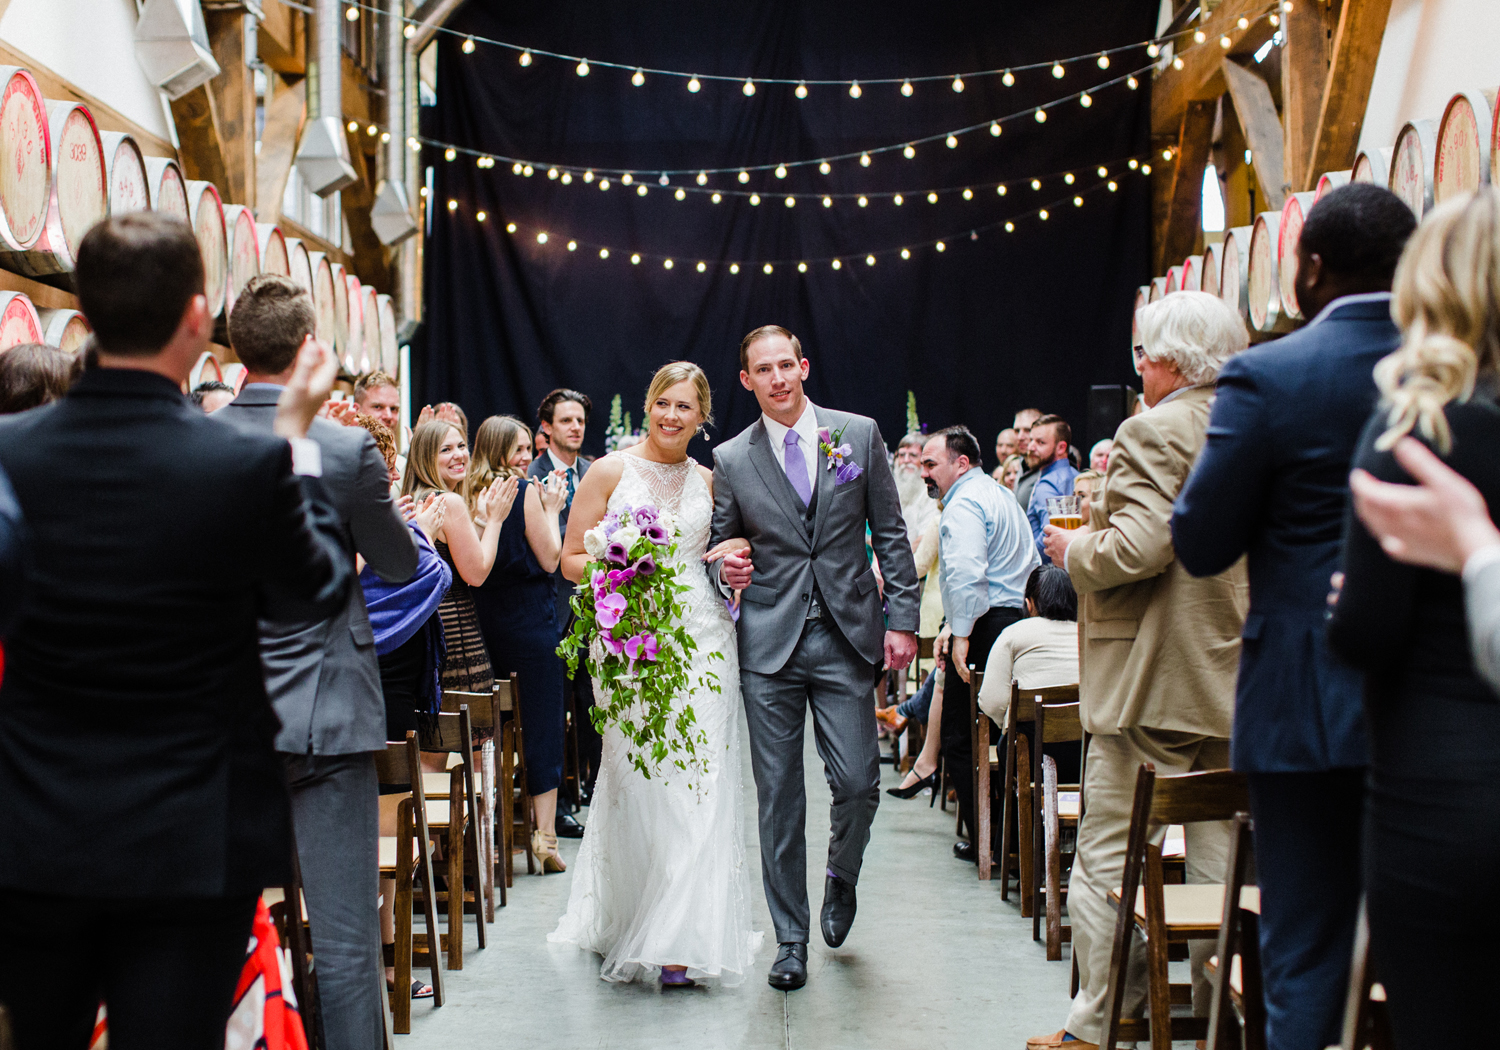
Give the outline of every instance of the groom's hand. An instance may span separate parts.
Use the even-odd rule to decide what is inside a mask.
[[[742,591],[750,585],[753,573],[753,564],[751,560],[749,547],[724,555],[721,577],[730,588],[736,591]]]
[[[885,665],[889,671],[898,671],[907,667],[916,656],[918,649],[918,642],[915,632],[889,630],[885,633],[884,644]]]

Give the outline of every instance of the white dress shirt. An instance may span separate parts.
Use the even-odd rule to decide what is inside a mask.
[[[560,460],[553,450],[549,447],[546,452],[553,470],[561,471],[565,474],[572,474],[575,486],[579,480],[578,467],[578,461],[576,458],[573,464],[569,465]]]
[[[773,456],[785,472],[785,442],[788,431],[795,431],[799,439],[798,447],[805,460],[808,480],[813,492],[817,487],[817,456],[818,428],[814,406],[810,400],[806,400],[804,411],[791,429],[763,414],[762,418],[770,441]]]

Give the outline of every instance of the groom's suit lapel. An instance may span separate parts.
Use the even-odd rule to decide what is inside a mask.
[[[802,501],[786,476],[784,468],[776,461],[763,420],[759,418],[752,426],[749,438],[749,457],[766,485],[773,500],[786,516],[793,532],[805,545],[809,540],[804,518]]]
[[[820,439],[816,454],[816,511],[815,525],[812,540],[812,546],[815,551],[824,529],[824,525],[832,508],[832,499],[836,486],[835,471],[828,470],[827,455],[822,451]],[[828,428],[831,434],[835,428],[834,423],[829,413],[814,405],[815,414],[819,428]]]

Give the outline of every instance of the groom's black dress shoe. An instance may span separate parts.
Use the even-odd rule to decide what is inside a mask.
[[[805,943],[791,942],[784,942],[779,945],[778,955],[769,972],[768,981],[771,987],[785,991],[795,990],[804,986],[807,978],[806,962],[807,958],[807,947]]]
[[[559,812],[555,819],[555,833],[558,837],[569,838],[583,838],[585,827],[569,814]]]
[[[958,859],[972,863],[977,863],[978,857],[978,853],[975,847],[971,842],[965,841],[959,841],[953,847],[953,854]]]
[[[825,942],[831,947],[836,948],[842,945],[848,934],[854,920],[856,911],[856,893],[854,883],[829,875],[825,881],[825,896],[821,911],[821,929]]]

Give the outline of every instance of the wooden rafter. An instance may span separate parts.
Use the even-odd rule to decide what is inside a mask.
[[[1223,73],[1233,105],[1252,157],[1252,165],[1265,209],[1278,210],[1284,202],[1284,146],[1283,129],[1268,85],[1261,77],[1226,58],[1223,62]]]
[[[216,103],[208,87],[204,84],[171,102],[171,110],[179,142],[179,161],[185,178],[212,182],[223,195],[228,181],[228,172]]]
[[[1170,64],[1155,77],[1152,89],[1152,134],[1159,136],[1176,136],[1183,116],[1190,103],[1216,99],[1227,90],[1221,70],[1222,59],[1227,55],[1237,55],[1255,51],[1274,32],[1265,18],[1266,0],[1224,0],[1207,21],[1200,26],[1206,37],[1205,44],[1195,44],[1191,36],[1183,38],[1177,49],[1184,66],[1180,71]],[[1226,49],[1219,44],[1222,37],[1229,37],[1230,47]],[[1247,19],[1247,28],[1241,29],[1238,23],[1241,18]]]
[[[1330,36],[1329,13],[1322,3],[1302,0],[1291,4],[1292,10],[1282,14],[1282,27],[1285,41],[1282,50],[1282,100],[1281,121],[1284,133],[1284,179],[1289,189],[1301,187],[1307,180],[1313,141],[1316,136],[1329,67]]]
[[[1300,189],[1311,190],[1322,173],[1350,168],[1355,160],[1362,122],[1391,5],[1391,0],[1345,0],[1335,33],[1317,125]]]
[[[1156,268],[1159,273],[1192,253],[1196,248],[1201,226],[1201,206],[1203,173],[1209,159],[1217,101],[1203,100],[1189,103],[1181,119],[1170,168],[1162,177],[1165,207],[1158,212],[1159,227],[1154,241],[1157,251]]]
[[[272,75],[270,79],[272,93],[268,101],[256,170],[257,179],[256,210],[258,221],[265,223],[278,223],[286,184],[289,178],[306,112],[305,101],[306,79],[289,86],[280,82],[280,78]]]
[[[212,98],[220,138],[219,145],[224,167],[223,184],[216,182],[225,202],[253,205],[256,186],[256,159],[255,148],[256,100],[254,86],[245,51],[244,14],[236,11],[205,11],[212,52],[222,71],[206,85]]]

